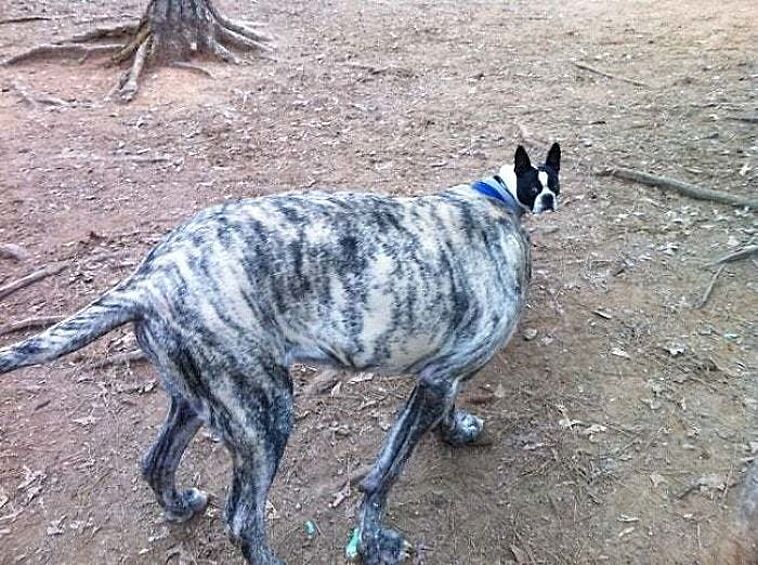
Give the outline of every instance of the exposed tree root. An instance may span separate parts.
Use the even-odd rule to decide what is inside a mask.
[[[11,65],[43,58],[56,57],[71,57],[78,58],[86,56],[93,48],[84,45],[66,44],[43,44],[34,47],[26,51],[11,57],[3,61],[3,65]]]
[[[138,23],[120,23],[112,26],[99,27],[70,37],[65,43],[83,43],[105,39],[120,38],[128,37],[136,31],[138,27]]]
[[[139,85],[139,78],[143,70],[147,58],[147,54],[151,44],[151,39],[149,38],[143,42],[138,47],[130,70],[123,74],[114,90],[109,95],[117,94],[122,102],[127,102],[132,100],[138,91]]]
[[[200,75],[210,79],[215,80],[215,76],[211,72],[204,68],[194,64],[186,62],[179,61],[171,64],[171,66],[189,71]]]
[[[95,54],[112,53],[122,48],[122,45],[114,44],[86,46],[80,44],[112,38],[122,38],[133,34],[137,27],[135,23],[122,23],[114,26],[97,28],[51,44],[38,45],[2,61],[2,65],[12,65],[37,59],[55,57],[61,58],[74,57],[81,60]]]
[[[39,45],[5,60],[2,64],[11,65],[47,57],[75,57],[81,62],[92,55],[111,54],[111,63],[120,64],[131,61],[129,68],[121,77],[110,95],[123,102],[131,101],[138,92],[141,76],[147,64],[183,64],[185,68],[213,77],[201,68],[186,64],[191,59],[199,55],[211,56],[226,63],[239,64],[243,61],[231,50],[266,52],[272,50],[270,37],[237,21],[230,19],[218,12],[211,0],[150,0],[146,10],[139,23],[121,23],[108,27],[100,27],[52,44]],[[106,40],[126,38],[124,44],[101,43]]]

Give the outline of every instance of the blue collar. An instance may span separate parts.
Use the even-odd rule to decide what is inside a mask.
[[[519,217],[523,214],[524,210],[508,190],[504,182],[500,176],[495,176],[478,180],[471,184],[472,189],[488,197],[496,199],[500,202],[515,215]]]

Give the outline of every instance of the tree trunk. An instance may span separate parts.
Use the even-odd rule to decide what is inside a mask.
[[[141,45],[148,43],[149,47],[147,55],[153,62],[186,61],[198,53],[206,54],[218,57],[227,62],[240,63],[239,59],[225,46],[234,47],[245,50],[269,48],[265,44],[267,37],[226,18],[216,10],[211,0],[150,0],[139,26],[130,43],[116,56],[116,60],[124,60],[136,53]]]
[[[122,24],[105,28],[98,28],[56,43],[38,46],[6,60],[3,64],[9,65],[45,56],[76,56],[82,59],[94,54],[110,53],[115,64],[132,60],[130,68],[121,78],[113,92],[124,102],[132,100],[138,91],[140,76],[146,64],[177,64],[209,74],[201,69],[188,64],[189,60],[198,55],[212,56],[228,63],[238,64],[242,61],[229,48],[245,51],[256,50],[261,51],[270,50],[270,37],[226,17],[217,11],[211,0],[150,0],[145,12],[138,25]],[[103,39],[128,38],[126,44],[102,43]],[[93,41],[98,43],[91,46],[82,45]]]
[[[218,12],[210,0],[151,0],[131,41],[113,58],[118,64],[134,56],[132,68],[122,78],[116,90],[122,101],[130,101],[137,92],[139,76],[147,60],[152,64],[186,62],[198,54],[210,55],[228,63],[240,64],[240,59],[227,47],[232,47],[242,50],[267,50],[269,38],[262,34],[227,18]]]

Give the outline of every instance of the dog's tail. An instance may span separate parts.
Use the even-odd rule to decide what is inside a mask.
[[[6,348],[0,349],[0,375],[19,368],[50,361],[81,348],[117,327],[139,318],[141,309],[134,289],[125,289],[123,284],[111,290],[72,316],[60,322],[41,333]]]

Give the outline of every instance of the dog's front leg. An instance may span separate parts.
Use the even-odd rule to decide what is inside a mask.
[[[436,381],[422,380],[413,391],[403,410],[397,418],[371,471],[361,483],[361,490],[365,492],[360,511],[360,551],[364,565],[392,564],[402,562],[408,555],[412,546],[398,533],[381,525],[389,491],[420,438],[429,430],[440,423],[444,416],[451,408],[455,393],[455,384],[447,380],[441,379]]]

